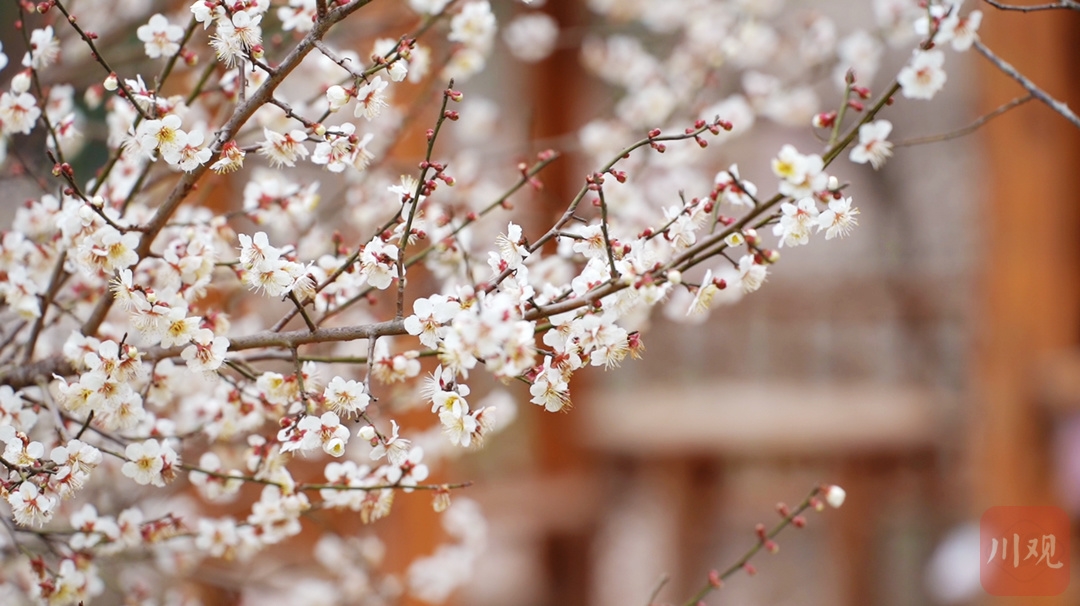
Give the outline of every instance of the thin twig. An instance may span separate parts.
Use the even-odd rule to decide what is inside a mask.
[[[597,192],[601,211],[601,230],[610,266],[611,274],[614,279],[618,279],[621,275],[616,266],[612,244],[609,236],[608,223],[608,210],[602,186],[598,186]]]
[[[670,577],[665,574],[660,577],[657,584],[651,593],[648,601],[646,606],[652,606],[655,602],[660,592],[666,584],[670,581]]]
[[[937,135],[932,135],[907,139],[894,143],[894,147],[905,147],[945,141],[965,136],[973,132],[994,118],[1036,98],[1031,94],[1014,99],[977,119],[970,124],[962,128]]]
[[[427,176],[432,167],[431,160],[435,144],[442,127],[448,116],[447,108],[455,81],[451,79],[446,90],[444,91],[439,113],[434,129],[429,133],[428,138],[425,158],[421,165],[421,170],[402,232],[398,247],[396,260],[398,284],[397,291],[396,318],[403,318],[404,304],[405,270],[404,259],[413,222],[423,194],[427,188]]]
[[[1080,119],[1065,103],[1055,99],[1036,85],[1029,79],[1020,73],[1011,65],[996,55],[980,41],[976,40],[973,45],[976,50],[990,61],[1004,73],[1018,82],[1027,91],[1071,122],[1075,126],[1080,127]]]
[[[988,4],[1000,10],[1023,12],[1031,12],[1047,10],[1062,9],[1080,10],[1080,3],[1073,0],[1060,0],[1057,2],[1038,5],[1022,6],[1005,4],[995,0],[983,0]]]
[[[719,581],[726,580],[740,570],[766,545],[766,541],[774,538],[788,526],[804,511],[817,501],[817,498],[821,491],[821,487],[815,487],[805,499],[794,509],[784,516],[782,520],[760,540],[755,543],[746,553],[718,575]],[[700,603],[703,598],[720,587],[710,580],[696,593],[682,604],[685,606],[694,606]]]

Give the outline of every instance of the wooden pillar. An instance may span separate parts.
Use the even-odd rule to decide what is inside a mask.
[[[1077,194],[1080,183],[1080,130],[1036,100],[995,120],[982,133],[986,158],[984,216],[985,244],[973,344],[971,449],[976,493],[972,505],[975,517],[994,505],[1055,505],[1050,483],[1049,419],[1037,398],[1037,382],[1043,362],[1055,353],[1077,344],[1080,333],[1080,205]],[[1031,13],[1003,12],[982,5],[986,18],[980,34],[986,45],[1052,95],[1076,107],[1080,89],[1075,76],[1080,63],[1080,14],[1064,10]],[[986,61],[981,61],[984,111],[1025,93],[1020,86]],[[1033,602],[1019,598],[1014,601],[994,599],[993,604]],[[1068,603],[1066,597],[1037,603]]]
[[[580,126],[576,112],[576,103],[585,98],[586,82],[579,59],[579,46],[560,46],[549,58],[534,66],[530,83],[534,122],[532,136],[539,140],[575,132]],[[547,536],[544,546],[550,584],[549,602],[562,606],[585,606],[588,602],[589,583],[592,577],[588,557],[592,537],[590,533],[556,532]],[[595,478],[595,466],[581,443],[580,412],[572,409],[568,415],[529,410],[537,416],[535,427],[537,441],[538,473],[548,476],[583,473]],[[540,176],[546,188],[541,223],[545,229],[559,216],[578,189],[590,168],[577,163],[578,158],[564,156],[545,170]],[[575,0],[549,0],[543,9],[557,21],[561,30],[571,30],[586,25],[589,15],[584,3]],[[576,406],[587,406],[587,371],[577,373],[571,385],[571,395]]]

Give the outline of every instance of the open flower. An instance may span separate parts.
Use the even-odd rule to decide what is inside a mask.
[[[869,162],[874,169],[878,169],[892,154],[892,143],[886,140],[892,129],[892,124],[886,120],[879,120],[859,126],[859,143],[852,148],[849,157],[851,161],[862,164]]]
[[[901,69],[897,77],[897,82],[901,85],[903,97],[915,99],[931,99],[944,85],[946,81],[946,74],[943,68],[945,54],[938,50],[922,51],[917,49],[908,65]]]
[[[826,230],[826,241],[838,236],[845,237],[858,223],[854,216],[859,214],[858,209],[851,206],[852,199],[848,196],[830,201],[828,209],[820,214],[817,218],[818,231]]]
[[[37,485],[29,481],[23,481],[20,485],[18,490],[14,490],[8,494],[7,500],[12,510],[13,517],[17,523],[23,526],[40,526],[51,519],[59,500],[56,496],[45,495]]]
[[[183,37],[183,27],[171,24],[165,16],[160,14],[154,14],[147,24],[140,26],[137,30],[137,38],[144,43],[145,52],[149,58],[153,59],[170,56],[176,53],[180,50],[179,40]]]

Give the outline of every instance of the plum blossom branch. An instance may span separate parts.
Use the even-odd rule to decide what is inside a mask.
[[[1073,0],[1059,0],[1058,2],[1036,5],[1013,5],[1005,4],[996,0],[983,0],[988,4],[1000,10],[1008,11],[1029,12],[1059,9],[1063,9],[1080,10],[1080,2]]]
[[[771,529],[766,532],[764,525],[759,525],[757,529],[759,540],[738,559],[721,572],[714,571],[710,572],[708,581],[691,597],[684,602],[682,606],[696,606],[708,595],[722,587],[723,582],[741,570],[745,570],[750,574],[754,574],[756,570],[749,564],[754,556],[764,548],[772,552],[778,549],[773,539],[791,524],[800,528],[805,525],[805,520],[800,514],[812,507],[820,511],[824,505],[819,495],[824,496],[832,506],[839,507],[843,500],[843,491],[834,486],[820,486],[814,488],[804,500],[791,511],[783,503],[777,507],[783,518]]]
[[[1080,118],[1063,102],[1055,99],[1018,71],[1013,66],[996,55],[980,41],[976,40],[973,44],[974,48],[1006,75],[1015,80],[1033,96],[1067,119],[1075,126],[1080,127]]]
[[[226,143],[231,140],[253,114],[271,99],[275,90],[315,47],[313,43],[326,35],[332,26],[373,0],[355,0],[330,12],[325,19],[319,20],[312,29],[293,49],[252,95],[235,109],[231,117],[219,131],[211,147],[212,151],[211,160],[219,157]],[[158,233],[163,229],[176,209],[192,190],[208,169],[209,163],[198,166],[182,176],[145,226],[143,235],[136,250],[140,258],[145,257]],[[103,297],[82,326],[80,331],[85,335],[94,335],[113,304],[113,298]]]
[[[895,142],[893,147],[907,147],[945,141],[965,136],[974,132],[993,119],[1036,98],[1031,93],[1023,96],[1015,98],[992,111],[979,117],[970,124],[964,127],[944,133],[907,139]]]
[[[458,113],[446,110],[450,100],[459,101],[463,98],[460,92],[453,90],[455,80],[451,79],[446,90],[444,90],[438,118],[434,128],[427,132],[427,145],[424,159],[420,165],[420,173],[408,210],[398,247],[396,265],[398,282],[397,291],[397,318],[403,317],[404,305],[405,272],[404,259],[409,240],[414,219],[422,198],[430,194],[436,186],[435,179],[428,180],[428,171],[432,169],[436,170],[436,178],[441,178],[451,186],[454,182],[443,174],[443,166],[431,162],[435,143],[446,119],[457,120]]]
[[[60,0],[50,0],[63,15],[90,50],[92,58],[105,69],[107,74],[116,74],[115,70],[110,66],[95,44],[96,34],[87,32],[79,25],[75,16],[70,13]],[[136,97],[133,92],[122,79],[117,78],[117,85],[142,119],[151,119],[139,104],[134,101]]]
[[[602,185],[597,185],[597,192],[598,200],[601,211],[601,230],[613,279],[619,279],[620,273],[616,265],[613,248],[608,229],[608,209],[603,190]]]

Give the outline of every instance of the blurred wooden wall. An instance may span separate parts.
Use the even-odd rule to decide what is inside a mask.
[[[1044,406],[1045,370],[1078,349],[1080,338],[1080,130],[1042,104],[1032,102],[997,119],[984,129],[987,199],[983,202],[985,243],[980,281],[972,368],[971,449],[976,491],[972,514],[978,518],[987,507],[1002,505],[1060,505],[1052,485],[1052,442],[1055,419]],[[985,20],[980,34],[986,45],[1049,93],[1074,108],[1080,106],[1080,13],[1064,10],[1027,13],[998,11],[984,4]],[[988,111],[1025,91],[985,60],[981,64],[983,110]],[[1076,584],[1061,598],[986,599],[985,604],[1077,604],[1080,596]],[[1080,377],[1080,364],[1072,363],[1061,372]]]

